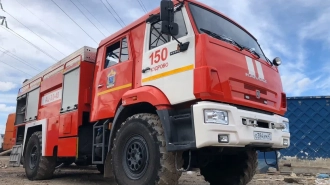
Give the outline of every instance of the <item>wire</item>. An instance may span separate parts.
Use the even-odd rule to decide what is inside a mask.
[[[21,22],[9,13],[6,11],[5,12],[18,22],[24,26],[26,28],[36,35],[38,37],[41,39],[56,50],[65,56],[65,54],[63,53],[55,47],[40,36],[36,33],[26,26]]]
[[[89,38],[90,38],[97,44],[98,44],[97,41],[92,38],[81,26],[68,15],[57,3],[52,0],[51,0],[61,11],[75,23],[82,31],[84,31],[85,34],[89,36]]]
[[[54,60],[57,61],[57,59],[56,59],[50,55],[46,52],[41,49],[26,39],[22,36],[11,29],[10,28],[6,29],[0,26],[2,28],[8,31],[12,31],[10,32],[16,35],[16,36],[22,39],[27,42],[33,46],[37,49],[40,50],[40,51]]]
[[[0,61],[2,63],[13,68],[22,72],[30,76],[31,78],[33,75],[27,73],[17,68],[2,61]]]
[[[115,19],[120,26],[123,27],[123,26],[117,19],[114,15],[109,9],[103,1],[104,0],[100,0],[103,4],[104,6],[108,11]]]
[[[54,28],[53,28],[48,24],[41,19],[30,10],[25,6],[21,4],[18,0],[16,0],[16,2],[26,9],[28,11],[38,19],[46,25],[51,29],[59,36],[64,39],[68,42],[73,46],[76,47],[76,45],[67,39],[65,39],[65,37],[60,34],[61,33],[56,32]]]
[[[77,2],[92,16],[103,28],[109,32],[112,32],[110,31],[100,22],[98,20],[84,5],[78,0]]]
[[[145,7],[142,1],[143,0],[137,0],[141,7],[144,12],[147,13],[147,9]]]
[[[105,0],[107,3],[115,13],[119,18],[124,25],[127,26],[125,24],[121,18],[114,9],[108,1],[109,0]]]
[[[82,10],[71,0],[70,0],[73,5],[86,17],[91,24],[93,24],[96,29],[102,34],[103,34],[104,37],[106,37],[106,35],[102,33],[100,29],[82,12],[84,11],[80,11]]]
[[[39,72],[40,70],[35,68],[35,67],[32,66],[28,63],[21,59],[17,59],[20,57],[18,57],[10,52],[10,51],[3,49],[5,48],[0,47],[2,50],[0,50],[3,54],[6,54],[12,58],[13,58],[18,61],[20,61],[20,62],[25,64],[35,70]],[[16,57],[14,57],[12,56],[7,53],[10,53]],[[3,50],[5,51],[2,51]]]
[[[138,0],[142,2],[141,3],[145,10],[148,11],[146,7],[143,2],[143,0]]]

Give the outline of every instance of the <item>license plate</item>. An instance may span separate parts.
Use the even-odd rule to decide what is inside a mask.
[[[255,140],[270,141],[272,140],[272,136],[271,133],[263,132],[254,132],[254,138]]]

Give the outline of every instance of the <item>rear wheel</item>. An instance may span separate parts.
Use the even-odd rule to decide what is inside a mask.
[[[27,144],[25,153],[24,157],[25,169],[26,175],[29,180],[42,180],[51,178],[55,169],[56,163],[56,157],[46,157],[42,156],[42,133],[39,131],[32,134]]]
[[[221,156],[217,157],[215,161],[211,162],[204,167],[200,167],[201,173],[207,181],[212,185],[219,185],[217,184],[226,185],[245,185],[250,182],[255,174],[258,163],[257,158],[257,151],[246,151],[236,154],[238,155],[233,155]]]
[[[178,180],[181,176],[181,172],[177,172],[175,165],[175,154],[167,151],[166,152],[165,143],[166,145],[163,128],[158,116],[153,114],[138,114],[129,118],[123,123],[118,131],[114,140],[114,145],[112,149],[112,161],[113,169],[116,180],[119,185],[152,185],[156,184],[163,185],[174,185],[178,184]],[[179,169],[183,164],[182,153],[179,153],[177,157],[178,165]]]

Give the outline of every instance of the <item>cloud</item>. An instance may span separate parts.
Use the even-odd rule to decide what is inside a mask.
[[[0,134],[4,134],[5,132],[5,128],[6,126],[5,125],[0,123]]]
[[[0,81],[0,91],[5,92],[10,90],[16,87],[16,84],[15,84],[11,82],[4,82]]]
[[[0,104],[0,112],[4,113],[5,112],[9,112],[7,113],[11,112],[13,112],[17,109],[16,108],[15,106],[8,106],[5,104]]]
[[[330,48],[330,34],[329,30],[330,20],[330,7],[323,11],[325,12],[320,13],[316,19],[310,22],[301,30],[299,34],[300,38],[304,40],[308,39],[315,40],[322,40],[326,41]]]
[[[4,94],[0,93],[0,103],[3,103],[8,104],[8,103],[12,104],[16,104],[16,102],[17,94]]]

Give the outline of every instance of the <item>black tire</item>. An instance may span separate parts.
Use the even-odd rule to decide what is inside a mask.
[[[258,165],[257,155],[257,151],[245,151],[247,152],[242,152],[236,155],[225,156],[221,156],[217,157],[217,160],[210,163],[204,167],[200,167],[201,173],[204,177],[205,181],[207,181],[212,185],[219,185],[217,184],[226,185],[245,185],[249,183],[252,179],[256,172],[256,169]]]
[[[24,156],[21,156],[20,163],[22,165],[24,165]]]
[[[130,117],[123,123],[117,132],[113,142],[112,155],[111,161],[113,166],[112,167],[116,181],[120,185],[177,185],[182,172],[176,171],[175,162],[175,153],[167,152],[164,132],[159,117],[153,114],[141,113],[143,114],[137,114]],[[182,153],[178,153],[177,158],[178,168],[181,168],[183,164]]]
[[[97,164],[96,166],[98,170],[101,174],[104,174],[104,165],[102,164]]]
[[[51,178],[54,172],[56,164],[56,157],[46,157],[42,156],[42,133],[39,131],[32,134],[27,144],[25,153],[24,157],[25,169],[26,175],[29,180],[43,180]]]
[[[75,164],[77,166],[83,167],[88,166],[90,165],[85,161],[76,161]]]

